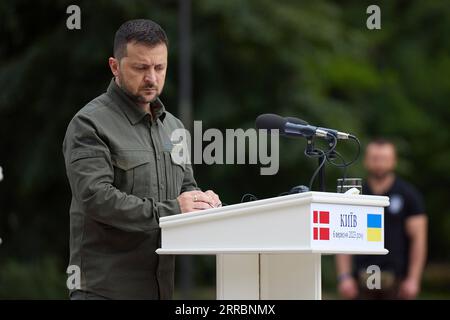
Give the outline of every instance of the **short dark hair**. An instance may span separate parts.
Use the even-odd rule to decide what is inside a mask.
[[[392,146],[395,153],[397,153],[397,149],[395,143],[391,140],[387,138],[383,137],[378,137],[371,139],[367,144],[367,146],[372,145],[383,146],[388,145]]]
[[[395,146],[394,142],[387,138],[383,137],[378,137],[371,139],[368,144],[385,145],[389,144],[395,147]]]
[[[160,25],[151,20],[145,19],[137,19],[133,20],[130,20],[122,24],[116,32],[114,40],[114,57],[119,60],[127,54],[126,51],[127,43],[133,42],[146,44],[151,47],[153,47],[159,44],[163,43],[168,47],[168,39],[165,32]]]

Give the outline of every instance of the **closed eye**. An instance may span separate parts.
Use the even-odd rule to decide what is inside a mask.
[[[148,66],[144,65],[136,65],[135,64],[134,69],[141,71],[148,69]]]

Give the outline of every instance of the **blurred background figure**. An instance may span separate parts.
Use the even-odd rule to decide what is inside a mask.
[[[388,255],[357,255],[353,256],[347,255],[336,255],[336,260],[338,280],[338,291],[343,298],[352,299],[358,298],[363,299],[415,299],[420,291],[421,279],[426,259],[427,245],[427,218],[422,197],[415,187],[399,177],[395,173],[397,158],[395,145],[390,141],[383,139],[378,139],[370,142],[367,146],[365,156],[364,165],[367,171],[367,179],[363,187],[363,194],[389,196],[391,205],[385,209],[384,221],[385,231],[385,248],[389,250]],[[378,265],[381,270],[381,289],[367,289],[367,279],[371,274],[366,271],[369,265]]]

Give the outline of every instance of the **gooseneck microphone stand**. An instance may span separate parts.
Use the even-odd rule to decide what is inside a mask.
[[[318,191],[326,192],[325,179],[325,169],[326,159],[331,160],[336,158],[335,148],[336,146],[336,138],[327,138],[328,150],[326,151],[315,149],[313,137],[307,137],[307,145],[305,151],[305,155],[312,157],[317,157],[318,161],[318,167],[311,180],[310,187],[311,192],[312,190],[312,185],[314,181],[315,176],[318,175],[318,185],[319,183]]]

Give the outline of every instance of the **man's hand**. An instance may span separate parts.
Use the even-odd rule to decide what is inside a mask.
[[[213,203],[213,207],[218,207],[222,206],[222,205],[221,201],[219,197],[215,192],[211,190],[208,190],[204,193],[209,196]]]
[[[359,292],[358,287],[356,280],[352,277],[347,277],[339,282],[338,289],[339,292],[342,297],[346,299],[355,299],[358,295]]]
[[[336,267],[338,276],[337,281],[338,279],[338,291],[341,296],[345,299],[354,299],[358,297],[359,291],[358,284],[354,277],[353,279],[351,272],[352,266],[352,256],[345,254],[336,255]]]
[[[400,299],[415,299],[417,296],[420,290],[420,286],[419,282],[414,279],[409,279],[407,278],[400,283],[399,291],[398,295]]]
[[[177,199],[179,203],[182,213],[190,212],[207,209],[215,207],[217,203],[220,203],[220,200],[216,194],[209,190],[207,192],[203,192],[198,190],[193,190],[195,191],[190,191],[182,193]]]

